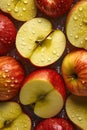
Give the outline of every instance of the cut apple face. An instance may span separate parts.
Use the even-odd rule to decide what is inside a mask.
[[[66,31],[67,37],[71,44],[75,46],[76,47],[83,48],[87,50],[87,0],[83,0],[81,1],[76,3],[72,8],[67,17],[66,24]]]
[[[60,112],[63,107],[65,99],[65,88],[63,84],[62,85],[62,80],[54,70],[46,69],[48,70],[43,69],[42,70],[38,70],[33,72],[34,73],[29,74],[29,75],[25,80],[23,85],[20,91],[19,97],[20,101],[23,105],[28,105],[32,106],[33,104],[34,112],[37,116],[38,116],[42,118],[48,118],[52,117],[56,115]],[[56,78],[56,79],[53,78],[57,77]],[[60,90],[61,88],[61,92]]]
[[[31,128],[31,119],[28,117],[30,116],[28,116],[24,113],[23,113],[21,108],[19,104],[15,102],[1,102],[0,105],[0,129],[3,130],[21,130],[19,129],[24,130],[30,130]]]
[[[64,33],[60,30],[55,30],[53,31],[51,22],[48,20],[44,18],[38,17],[40,18],[34,18],[23,24],[21,28],[19,30],[17,34],[16,41],[16,47],[21,56],[30,60],[33,65],[41,67],[49,65],[55,62],[60,58],[63,53],[65,49],[66,43],[66,39]]]
[[[27,21],[35,17],[37,13],[37,10],[34,0],[0,0],[0,9],[5,12],[8,13],[14,18],[20,21]]]
[[[81,97],[73,95],[71,95],[67,98],[66,103],[66,111],[68,116],[73,123],[77,126],[79,126],[77,127],[83,130],[86,130],[87,128],[87,97]]]

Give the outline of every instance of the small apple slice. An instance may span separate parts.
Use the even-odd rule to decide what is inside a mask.
[[[58,73],[53,70],[47,69],[41,69],[43,70],[38,70],[33,72],[30,74],[29,75],[25,80],[23,85],[20,91],[19,98],[20,96],[20,102],[24,105],[29,105],[34,104],[34,113],[38,116],[42,118],[48,118],[54,116],[61,111],[62,108],[64,104],[65,98],[66,93],[63,81],[61,77]]]
[[[87,0],[82,0],[78,2],[72,7],[72,8],[67,17],[66,24],[66,31],[67,37],[71,44],[77,47],[86,49],[87,51]]]
[[[64,33],[60,30],[52,30],[52,25],[50,21],[44,18],[38,17],[40,18],[35,18],[23,24],[23,25],[19,30],[17,34],[16,41],[16,47],[21,56],[30,60],[33,65],[41,67],[49,65],[55,62],[60,58],[63,53],[65,49],[66,43],[66,39]]]
[[[15,0],[0,0],[0,9],[5,12],[8,13],[14,18],[20,21],[26,21],[31,19],[35,17],[37,13],[37,10],[34,0],[17,0],[19,1]]]
[[[23,130],[30,130],[31,128],[31,118],[30,120],[29,116],[26,115],[22,110],[19,104],[15,102],[10,101],[8,102],[1,102],[0,105],[0,129],[5,130],[17,130],[15,129],[20,130],[20,129]]]
[[[85,130],[87,129],[87,97],[81,97],[73,95],[71,95],[67,98],[66,103],[66,111],[68,116],[73,123],[80,128],[80,129]]]

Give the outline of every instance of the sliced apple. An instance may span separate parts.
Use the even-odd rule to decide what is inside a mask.
[[[72,8],[69,13],[67,17],[66,24],[66,31],[67,37],[71,44],[77,47],[86,49],[87,51],[87,0],[82,0],[78,2],[72,7]]]
[[[66,103],[66,111],[68,116],[73,123],[80,128],[80,129],[85,130],[87,129],[87,97],[81,97],[73,95],[71,95],[67,98]]]
[[[5,130],[30,130],[31,128],[31,118],[30,120],[29,116],[26,115],[22,110],[19,104],[15,102],[9,102],[11,101],[7,102],[0,102],[0,129]]]
[[[51,22],[48,20],[44,18],[38,17],[40,18],[35,18],[23,24],[23,25],[19,30],[17,34],[16,41],[16,47],[19,53],[25,58],[29,59],[33,65],[34,64],[36,66],[40,66],[40,67],[49,65],[55,62],[60,58],[63,53],[65,49],[66,43],[66,39],[64,33],[60,30],[55,30],[53,31]]]
[[[37,13],[37,10],[34,0],[0,0],[0,9],[5,12],[8,13],[14,18],[21,21],[26,21],[31,19],[35,17]]]
[[[20,97],[20,102],[24,105],[29,105],[34,104],[34,113],[38,116],[42,118],[47,118],[52,117],[59,113],[61,110],[64,104],[65,98],[66,93],[63,81],[61,77],[58,73],[53,70],[47,69],[46,70],[42,69],[43,70],[38,70],[33,72],[26,78],[22,88],[21,89],[19,97]]]

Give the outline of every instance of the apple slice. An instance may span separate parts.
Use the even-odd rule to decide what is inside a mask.
[[[68,116],[73,123],[80,128],[80,129],[85,130],[87,129],[87,97],[81,97],[73,95],[71,95],[67,98],[66,103],[66,111]]]
[[[64,33],[60,30],[52,30],[52,25],[50,21],[44,18],[38,17],[40,18],[35,18],[23,24],[23,25],[19,30],[17,34],[16,41],[16,47],[21,56],[30,60],[33,65],[41,67],[49,65],[55,62],[60,58],[63,53],[65,49],[66,43],[66,39]]]
[[[34,0],[17,0],[19,1],[15,0],[0,0],[0,9],[5,12],[8,13],[14,18],[20,21],[26,21],[31,19],[35,17],[37,13],[37,10]]]
[[[66,91],[64,85],[64,83],[61,77],[56,71],[49,69],[43,69],[41,70],[37,70],[33,72],[30,74],[29,75],[25,80],[23,85],[20,91],[19,98],[20,96],[20,102],[24,105],[29,105],[34,104],[34,113],[38,116],[42,118],[48,118],[54,116],[60,112],[63,107],[66,95]]]
[[[15,102],[1,102],[0,105],[0,129],[5,130],[30,130],[31,128],[31,121],[30,117],[25,114],[22,110],[19,104]]]
[[[67,37],[71,44],[77,47],[86,49],[87,51],[87,0],[82,0],[78,2],[72,7],[72,8],[67,17],[66,24],[66,31]]]

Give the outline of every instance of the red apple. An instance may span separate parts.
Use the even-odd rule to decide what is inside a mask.
[[[87,96],[87,51],[82,49],[77,50],[73,51],[66,55],[64,59],[63,58],[62,67],[62,74],[66,85],[70,92],[76,95],[81,96]]]
[[[66,91],[63,79],[62,79],[61,75],[60,75],[55,71],[51,69],[40,69],[35,71],[30,74],[29,75],[25,80],[23,85],[20,91],[19,98],[20,96],[20,102],[24,105],[29,105],[34,104],[34,113],[38,116],[42,118],[47,118],[52,117],[59,113],[63,107],[65,100],[66,95]]]
[[[14,24],[11,20],[12,19],[10,19],[6,16],[2,14],[0,14],[0,55],[3,55],[10,51],[14,46],[15,42],[16,34],[17,33],[16,28]]]
[[[10,99],[15,96],[22,84],[23,78],[24,80],[24,71],[22,67],[21,66],[17,60],[12,57],[8,56],[3,56],[1,57],[0,58],[0,101],[2,101]]]
[[[37,125],[35,129],[36,130],[74,130],[74,128],[72,124],[70,124],[72,123],[67,120],[63,118],[49,118],[47,119],[46,119],[42,121],[38,124]]]
[[[70,9],[72,2],[72,0],[35,0],[37,7],[45,14],[51,17],[58,17],[64,14]]]

